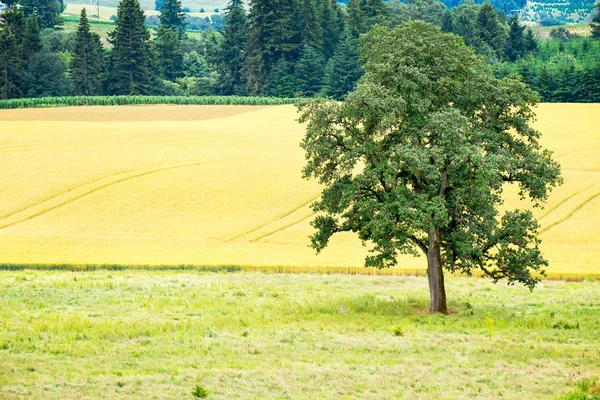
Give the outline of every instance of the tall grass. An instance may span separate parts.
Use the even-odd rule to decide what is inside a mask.
[[[68,96],[62,97],[22,98],[16,99],[0,100],[0,109],[33,108],[93,105],[113,106],[116,105],[154,105],[163,104],[186,105],[273,105],[296,104],[302,99],[294,98],[258,97],[230,96]]]

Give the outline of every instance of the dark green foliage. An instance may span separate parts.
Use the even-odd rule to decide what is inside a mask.
[[[298,8],[297,0],[250,0],[250,26],[246,56],[245,71],[250,93],[256,94],[261,92],[266,78],[283,58],[287,62],[295,62],[298,58],[302,38],[296,18]]]
[[[66,74],[66,66],[64,61],[60,55],[52,52],[45,48],[34,54],[26,70],[24,71],[23,80],[24,91],[27,97],[68,96],[71,92],[71,84]]]
[[[38,24],[41,29],[52,28],[63,25],[63,21],[60,15],[62,11],[61,3],[57,0],[20,0],[19,3],[26,17],[29,17],[31,14],[38,13]]]
[[[302,41],[302,46],[310,46],[315,49],[321,49],[323,39],[321,35],[321,31],[317,14],[316,0],[300,0],[299,18]]]
[[[362,0],[350,0],[347,7],[347,28],[350,35],[356,38],[367,31],[367,19],[364,8],[366,3]]]
[[[163,2],[160,17],[159,15],[160,24],[166,28],[172,29],[172,31],[176,33],[179,39],[183,39],[185,36],[185,29],[186,25],[185,18],[185,14],[182,10],[181,0],[164,0]]]
[[[318,0],[318,19],[322,43],[321,47],[324,58],[327,60],[333,55],[336,46],[343,31],[343,23],[341,26],[336,12],[337,4],[334,8],[334,2],[331,0]]]
[[[167,28],[166,26],[161,24],[158,29],[156,38],[154,44],[161,75],[166,79],[172,81],[183,75],[183,55],[180,40],[177,33],[171,28]]]
[[[16,38],[12,31],[11,27],[6,24],[0,24],[0,99],[8,99],[20,96],[19,83],[19,79],[22,66],[18,43]]]
[[[362,74],[362,70],[359,63],[359,43],[357,39],[347,32],[346,32],[340,41],[333,56],[327,64],[325,75],[325,84],[324,93],[336,99],[342,99],[347,93],[351,91]]]
[[[524,36],[523,41],[524,48],[526,53],[530,53],[536,51],[538,47],[538,43],[531,29],[526,29],[525,32]]]
[[[91,32],[87,16],[86,9],[82,8],[78,27],[75,40],[73,53],[70,66],[71,76],[73,87],[73,93],[77,95],[96,95],[101,94],[102,84],[102,73],[103,69],[104,53],[100,38],[98,34]]]
[[[312,97],[316,95],[321,91],[324,82],[325,66],[325,59],[318,50],[306,44],[302,49],[300,58],[296,64],[295,69],[295,78],[297,91],[297,95],[301,97]]]
[[[524,34],[525,27],[520,25],[519,20],[517,14],[510,19],[509,28],[509,32],[505,52],[505,57],[511,61],[515,61],[526,53],[526,48]]]
[[[600,4],[599,2],[596,6],[595,14],[591,22],[590,26],[592,33],[592,37],[596,39],[600,39]]]
[[[151,57],[149,41],[150,34],[144,24],[144,13],[141,8],[138,0],[122,0],[118,8],[118,17],[115,30],[110,33],[109,40],[113,47],[110,56],[110,66],[108,76],[108,83],[109,91],[113,94],[126,94],[131,95],[152,93],[155,80],[155,75],[151,69]]]
[[[443,268],[468,274],[477,268],[495,281],[506,278],[509,284],[520,282],[532,289],[538,280],[531,272],[540,272],[547,263],[541,255],[537,235],[538,224],[530,211],[514,210],[499,214],[505,184],[518,185],[523,197],[529,197],[535,205],[544,201],[552,188],[561,182],[559,166],[539,144],[540,133],[529,127],[538,96],[515,76],[499,79],[495,78],[482,60],[455,35],[444,34],[436,26],[418,21],[411,21],[393,30],[377,27],[365,36],[362,49],[365,73],[354,90],[343,103],[314,101],[301,106],[302,115],[299,121],[308,123],[306,136],[302,143],[307,159],[303,176],[316,178],[324,188],[320,199],[312,205],[317,216],[313,222],[316,232],[312,237],[312,245],[318,252],[326,247],[331,236],[338,232],[351,231],[357,233],[360,239],[373,245],[372,253],[365,260],[365,266],[382,268],[395,265],[399,253],[427,254],[432,303],[431,312],[447,312],[445,299],[438,296],[439,280],[432,285],[432,277],[439,278]]]
[[[38,24],[38,18],[36,13],[32,13],[27,19],[26,26],[23,36],[23,39],[21,44],[22,52],[22,58],[24,66],[27,66],[30,62],[34,54],[42,49],[42,40],[40,34],[40,30]]]
[[[3,11],[2,16],[4,26],[8,26],[11,30],[13,35],[14,35],[18,45],[20,46],[22,42],[25,30],[26,24],[26,19],[22,11],[18,9],[16,5],[12,5],[9,9]]]
[[[220,46],[218,63],[219,81],[219,92],[226,95],[237,94],[242,95],[248,92],[246,81],[243,71],[245,60],[248,30],[248,21],[241,0],[231,0],[226,10],[226,23],[222,33],[223,39]]]
[[[293,64],[288,61],[282,56],[279,61],[267,76],[266,76],[264,88],[264,92],[267,96],[284,97],[294,97],[297,89],[297,82],[293,72]]]
[[[443,16],[442,24],[441,28],[443,32],[447,33],[451,33],[454,31],[452,15],[450,11],[446,11]]]
[[[505,47],[506,33],[498,18],[496,11],[490,2],[486,0],[480,8],[477,17],[477,32],[482,42],[486,44],[495,52],[498,57],[502,57]]]

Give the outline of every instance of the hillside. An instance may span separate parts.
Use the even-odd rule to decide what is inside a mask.
[[[0,263],[82,263],[325,266],[362,266],[366,250],[352,234],[340,235],[319,257],[307,246],[313,213],[308,205],[320,195],[318,184],[300,178],[305,156],[298,145],[305,130],[295,121],[297,117],[295,107],[198,106],[147,106],[143,107],[94,107],[28,110],[7,110],[0,113],[4,133],[0,139],[3,201],[0,206]],[[600,114],[600,104],[544,104],[539,107],[537,127],[544,133],[542,144],[555,151],[556,159],[562,164],[565,184],[553,193],[546,208],[535,212],[542,222],[542,248],[550,262],[549,270],[558,273],[598,273],[597,255],[600,251],[600,162],[597,157],[600,139],[596,133],[594,116]],[[401,268],[424,269],[424,260],[405,257],[400,262]],[[509,195],[507,205],[514,206],[518,203]]]

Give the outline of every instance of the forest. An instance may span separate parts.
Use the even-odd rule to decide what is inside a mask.
[[[466,0],[456,5],[433,0],[384,1],[380,0],[350,0],[347,4],[329,0],[251,0],[247,5],[241,0],[231,0],[224,12],[224,21],[216,29],[209,27],[197,35],[179,0],[165,0],[160,6],[160,15],[152,21],[150,26],[138,0],[121,0],[114,25],[106,40],[93,30],[97,24],[82,11],[76,32],[62,30],[64,5],[58,0],[18,0],[2,13],[0,25],[0,99],[45,97],[51,96],[134,95],[193,96],[216,95],[290,97],[325,97],[343,99],[363,73],[360,54],[361,36],[377,25],[393,27],[410,20],[423,20],[462,37],[499,77],[516,74],[537,91],[544,102],[600,102],[600,14],[596,13],[591,25],[591,36],[578,36],[562,26],[552,28],[549,40],[539,38],[518,16],[497,8],[488,0],[481,4]]]

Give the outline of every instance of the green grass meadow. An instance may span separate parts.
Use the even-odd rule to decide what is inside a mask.
[[[427,315],[428,297],[426,277],[303,274],[219,273],[184,271],[103,271],[82,272],[24,270],[0,272],[0,399],[192,399],[204,396],[210,399],[472,399],[585,399],[583,392],[593,393],[600,388],[594,380],[600,373],[600,282],[589,280],[581,282],[544,281],[532,292],[520,286],[493,285],[488,279],[451,277],[446,281],[452,315]]]

